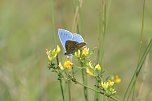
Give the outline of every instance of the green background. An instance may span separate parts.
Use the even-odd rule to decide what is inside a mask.
[[[57,28],[64,28],[71,31],[74,17],[75,10],[77,5],[76,0],[55,0],[54,4],[51,4],[51,0],[1,0],[0,3],[0,100],[3,101],[62,101],[60,90],[59,82],[57,79],[57,75],[47,69],[48,64],[47,57],[45,51],[46,48],[51,49],[55,48],[53,35],[57,38],[57,43],[62,47],[59,41],[57,34]],[[141,27],[143,0],[111,0],[111,2],[108,0],[106,5],[108,6],[107,11],[108,16],[107,17],[108,24],[107,25],[107,32],[105,38],[104,49],[104,53],[102,65],[107,74],[120,75],[122,82],[116,86],[117,93],[116,96],[121,99],[124,94],[133,74],[137,64],[139,53],[139,44]],[[102,18],[100,15],[102,7],[102,0],[84,0],[81,10],[80,19],[80,23],[82,28],[82,32],[81,34],[84,38],[86,42],[88,47],[91,49],[98,47],[99,29],[99,23]],[[147,65],[145,64],[143,68],[136,84],[136,92],[135,99],[138,95],[141,84],[143,84],[142,91],[140,96],[142,100],[150,101],[152,98],[152,77],[151,79],[152,73],[150,67],[152,67],[152,52],[151,50],[149,57],[146,61]],[[148,42],[152,36],[152,0],[146,0],[145,13],[144,28],[143,39],[142,54]],[[78,85],[72,84],[72,101],[84,101],[82,87]],[[92,101],[94,96],[94,92],[89,91],[89,97]],[[97,55],[97,51],[96,49],[94,57],[91,58],[96,62]],[[68,99],[67,88],[64,84],[64,89],[66,93],[66,100]],[[89,77],[90,81],[90,84],[93,84],[93,78]],[[52,12],[51,5],[54,5],[54,12]],[[54,15],[55,23],[52,22],[52,17]],[[63,58],[64,54],[59,57]],[[143,80],[144,75],[145,79]],[[55,26],[55,30],[53,29]],[[99,97],[102,98],[103,96]]]

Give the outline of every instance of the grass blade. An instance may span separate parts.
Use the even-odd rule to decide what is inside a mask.
[[[142,67],[146,58],[146,57],[150,51],[150,50],[152,46],[152,39],[151,39],[143,54],[142,57],[141,57],[137,67],[133,75],[128,87],[124,95],[123,100],[124,101],[126,100],[126,98],[130,97],[128,96],[129,92],[130,89],[133,88],[134,85],[133,85],[136,81],[138,77]]]

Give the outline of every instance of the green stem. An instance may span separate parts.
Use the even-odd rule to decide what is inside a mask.
[[[65,101],[64,92],[63,90],[62,79],[58,80],[60,81],[60,85],[62,96],[63,101]],[[57,60],[57,65],[59,65],[59,59],[57,54],[56,62]],[[59,72],[59,71],[58,70],[58,72]]]
[[[77,27],[77,32],[79,33],[82,32],[82,28],[80,28],[80,32],[79,30],[78,21],[79,17],[80,9],[82,6],[82,4],[83,0],[80,0],[79,2],[79,6],[77,6],[75,15],[74,22],[76,22],[75,26],[74,24],[72,25],[74,25],[73,30],[76,29],[75,27]],[[88,83],[87,79],[87,75],[85,71],[85,69],[82,69],[81,73],[82,71],[82,79],[84,84],[87,85],[87,81]],[[85,101],[89,101],[88,96],[88,90],[85,86],[83,92],[84,90],[84,93]],[[80,61],[81,67],[84,67],[83,63]],[[76,21],[77,18],[77,23]],[[83,26],[79,26],[81,27]]]
[[[104,43],[106,32],[106,25],[107,27],[106,18],[106,0],[102,0],[102,16],[99,17],[102,17],[102,20],[98,19],[100,20],[99,27],[99,45],[98,56],[97,61],[101,63],[102,63],[104,51]],[[102,30],[100,30],[101,27]]]
[[[138,64],[141,56],[141,52],[143,44],[143,37],[144,27],[144,23],[145,9],[145,1],[147,0],[144,0],[143,3],[142,16],[141,27],[140,40],[139,45],[140,43],[139,47],[139,51]],[[135,86],[133,88],[132,101],[134,100],[135,87],[136,83],[136,82],[132,85]],[[137,76],[135,79],[136,80]]]
[[[54,42],[54,45],[56,45],[57,41],[56,42],[55,31],[55,21],[54,8],[54,0],[50,0],[51,14],[52,28],[52,34]],[[59,82],[60,80],[60,85],[62,96],[63,101],[65,101],[64,93],[63,89],[62,80],[60,78]],[[56,59],[57,61],[57,65],[59,65],[59,60],[58,55]],[[59,72],[58,70],[57,72]]]
[[[104,41],[105,43],[104,39],[105,41],[106,29],[107,25],[106,20],[106,0],[102,0],[102,13],[98,15],[100,15],[99,18],[99,40],[98,44],[99,42],[99,47],[97,59],[98,63],[102,63],[103,59],[104,49]],[[94,99],[94,101],[99,101],[99,98],[98,93],[95,92]],[[98,82],[97,84],[98,81],[96,81],[96,85],[98,85]],[[102,21],[101,19],[102,17]],[[96,89],[98,89],[97,87]],[[103,30],[100,30],[101,29]]]
[[[126,100],[127,101],[129,100],[129,96],[132,94],[133,96],[132,92],[133,93],[135,92],[133,90],[135,86],[131,86],[131,88],[129,92],[128,96]],[[133,85],[136,83],[132,84]],[[132,100],[133,101],[133,97]]]
[[[142,50],[142,44],[143,44],[143,31],[144,31],[144,15],[145,15],[145,2],[146,0],[143,1],[143,11],[142,10],[141,33],[140,33],[140,42],[139,42],[139,56],[138,56],[138,65],[140,63],[141,51]],[[128,100],[132,90],[133,94],[132,94],[132,101],[134,97],[134,92],[135,92],[136,79],[137,80],[137,77],[138,75],[135,75],[135,74],[133,76],[135,75],[134,79],[133,79],[133,77],[132,78],[131,82],[130,82],[131,83],[131,82],[134,82],[134,83],[132,83],[132,86],[134,86],[134,87],[130,87],[134,89],[129,89],[130,86],[131,86],[131,84],[130,83],[125,93],[124,98],[123,100],[125,100],[126,97],[127,97],[127,101]],[[135,73],[137,73],[140,67],[137,66],[137,68],[136,68]],[[133,80],[135,80],[133,81]],[[129,93],[127,94],[127,93]],[[128,94],[129,94],[129,95]],[[128,97],[127,96],[128,96]]]
[[[144,28],[144,24],[145,10],[145,1],[147,0],[144,0],[143,3],[143,8],[142,15],[141,28],[140,36],[139,49],[139,53],[138,62],[139,62],[141,55],[142,46],[143,42],[143,36]]]
[[[134,84],[133,83],[132,91],[133,89],[132,94],[132,99],[130,100],[134,101],[135,88],[136,80]],[[129,97],[128,96],[128,98],[129,98]]]
[[[83,84],[87,85],[87,75],[85,71],[85,69],[82,69],[82,74]],[[84,86],[84,93],[85,101],[89,101],[88,98],[88,91],[87,87]],[[83,68],[83,63],[81,63],[81,65]]]
[[[78,84],[87,88],[91,90],[96,92],[102,94],[106,96],[104,93],[98,90],[94,89],[84,84],[80,83],[79,81],[74,81],[76,84]],[[119,99],[113,96],[111,96],[109,98],[113,99],[113,100],[115,100],[115,101],[120,101]],[[108,96],[107,96],[108,97]]]
[[[68,91],[69,97],[69,101],[71,101],[71,92],[70,87],[71,89],[70,84],[70,80],[68,80]]]
[[[75,81],[75,83],[83,86],[89,89],[98,93],[100,93],[100,91],[92,88],[86,85],[79,82],[80,81]]]
[[[99,95],[96,91],[95,94],[94,101],[98,101],[99,99],[98,100],[99,96]],[[98,85],[98,82],[96,78],[96,85]],[[97,86],[96,89],[97,90],[98,90]]]
[[[52,32],[51,32],[53,37],[54,45],[58,44],[57,43],[57,40],[55,30],[55,20],[54,7],[54,0],[50,0],[51,4],[50,2],[51,12],[51,19],[52,25],[51,23],[52,27]]]
[[[130,82],[124,95],[123,100],[124,101],[125,101],[127,97],[127,100],[129,96],[128,95],[130,92],[133,85],[136,81],[139,74],[143,65],[147,55],[151,49],[152,43],[152,38],[149,43],[144,52],[144,53],[141,58],[135,71]]]
[[[60,80],[60,85],[62,96],[63,101],[65,101],[63,89],[62,80]]]

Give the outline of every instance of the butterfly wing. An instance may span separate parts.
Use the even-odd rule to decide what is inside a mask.
[[[72,40],[77,42],[80,43],[84,42],[84,40],[80,34],[74,33],[73,35],[73,39]]]
[[[66,30],[62,29],[58,29],[58,32],[59,38],[64,49],[66,50],[65,44],[67,40],[72,40],[73,36],[72,33]]]
[[[75,44],[77,45],[77,50],[81,48],[87,44],[84,42],[82,42],[80,43]]]
[[[66,46],[66,55],[70,54],[74,54],[74,52],[75,52],[79,49],[86,45],[86,43],[85,42],[79,43],[75,41],[69,40],[67,40],[65,46],[66,44],[65,48]]]
[[[72,54],[77,50],[77,46],[78,42],[70,40],[67,40],[65,45],[66,51],[66,55],[71,54]]]
[[[87,44],[85,43],[83,38],[80,34],[74,33],[73,36],[73,40],[77,42],[78,42],[77,45],[77,50],[81,48]]]
[[[86,45],[86,43],[84,43],[84,40],[81,35],[75,33],[73,34],[70,32],[66,30],[62,29],[58,29],[58,32],[59,38],[63,47],[66,51],[67,56],[68,54],[72,54],[79,49]]]

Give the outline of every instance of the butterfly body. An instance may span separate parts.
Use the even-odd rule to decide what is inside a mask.
[[[62,29],[58,29],[58,33],[59,37],[60,40],[62,45],[66,52],[65,54],[68,55],[74,54],[74,52],[75,52],[79,49],[86,45],[86,42],[85,44],[84,40],[81,35],[75,33],[73,34],[70,32],[66,30]]]
[[[67,40],[65,44],[66,52],[65,54],[68,55],[68,54],[72,54],[78,50],[79,49],[86,45],[86,43],[84,42],[79,43],[75,41],[69,40]]]

